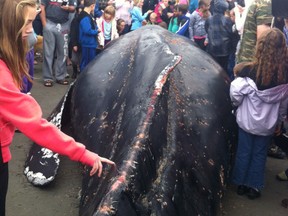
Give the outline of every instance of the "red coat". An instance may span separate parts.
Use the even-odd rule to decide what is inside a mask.
[[[16,86],[14,82],[10,71],[4,62],[0,59],[0,136],[1,152],[0,150],[2,161],[0,163],[7,163],[11,158],[11,153],[9,147],[12,141],[15,129],[15,127],[36,143],[53,151],[70,157],[71,160],[79,161],[92,167],[97,155],[87,150],[83,144],[77,142],[71,137],[63,133],[53,124],[42,118],[42,112],[40,107],[34,98],[29,95],[20,92],[20,91]]]

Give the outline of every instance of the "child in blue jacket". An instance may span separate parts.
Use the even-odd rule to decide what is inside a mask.
[[[96,49],[98,45],[97,38],[98,33],[100,32],[92,15],[91,14],[92,11],[94,11],[95,5],[95,0],[84,0],[84,10],[80,13],[79,18],[80,22],[79,23],[79,42],[81,46],[82,54],[80,65],[80,71],[84,71],[83,70],[88,63],[96,57],[97,53],[96,54]]]
[[[149,14],[153,12],[152,10],[148,10],[143,16],[142,13],[142,8],[144,0],[134,0],[134,6],[130,13],[131,13],[132,22],[131,31],[135,30],[141,27],[142,26],[142,22],[145,21],[145,20]]]

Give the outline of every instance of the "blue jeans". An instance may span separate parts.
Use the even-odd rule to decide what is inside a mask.
[[[271,141],[272,136],[260,136],[251,134],[246,132],[239,127],[238,144],[235,163],[233,170],[232,177],[232,182],[237,185],[243,185],[260,190],[264,187],[264,176],[268,147]]]
[[[95,58],[97,54],[96,51],[96,47],[94,48],[86,47],[82,47],[82,54],[80,64],[80,71],[81,73],[84,69],[89,63],[90,62]]]

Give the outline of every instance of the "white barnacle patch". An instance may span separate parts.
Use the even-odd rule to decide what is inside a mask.
[[[101,116],[100,119],[100,120],[104,121],[102,120],[106,119],[107,115],[108,117],[108,112],[106,111],[104,111]]]
[[[219,174],[222,185],[224,185],[225,174],[224,173],[224,168],[222,164],[221,166],[220,173]]]
[[[61,128],[61,121],[64,108],[66,100],[67,100],[68,93],[70,88],[69,88],[67,92],[64,96],[63,102],[61,106],[60,111],[49,121],[52,123],[59,129]]]
[[[39,172],[35,173],[34,172],[29,170],[29,167],[26,167],[24,171],[24,173],[27,177],[28,181],[32,183],[33,185],[37,185],[42,186],[40,185],[45,185],[50,182],[54,179],[54,176],[51,176],[47,178],[48,177],[44,176],[44,174]]]
[[[41,148],[42,154],[43,154],[42,158],[49,158],[53,157],[54,153],[50,150],[46,148]]]
[[[170,55],[174,55],[173,54],[170,48],[168,47],[170,46],[166,46],[163,50],[165,52]]]
[[[136,169],[135,163],[136,165],[137,162],[136,161],[128,160],[127,161],[123,161],[127,164],[128,167],[133,167],[131,168]]]

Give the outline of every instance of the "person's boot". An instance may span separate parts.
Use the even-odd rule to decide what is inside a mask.
[[[261,192],[257,189],[251,188],[250,187],[246,195],[248,196],[248,198],[252,200],[260,197],[261,196]]]

